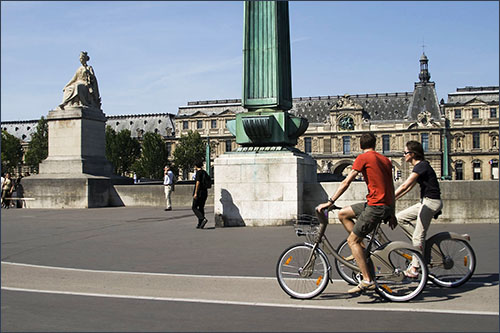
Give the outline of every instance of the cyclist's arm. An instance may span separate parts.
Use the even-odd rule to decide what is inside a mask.
[[[319,205],[317,208],[318,211],[331,207],[338,198],[347,190],[351,183],[357,176],[359,173],[358,171],[353,169],[341,183],[339,187],[337,189],[334,195],[330,198],[328,202]]]
[[[411,190],[415,185],[419,176],[419,174],[413,171],[403,184],[401,184],[395,192],[395,199],[397,200],[403,196]]]

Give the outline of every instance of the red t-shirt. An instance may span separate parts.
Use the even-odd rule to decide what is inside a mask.
[[[368,205],[375,206],[387,205],[388,206],[393,205],[394,201],[394,188],[392,174],[392,164],[390,160],[381,154],[374,151],[367,151],[356,158],[353,164],[352,169],[362,173],[368,188],[367,201]]]

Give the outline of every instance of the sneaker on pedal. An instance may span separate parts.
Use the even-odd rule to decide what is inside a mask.
[[[404,272],[404,275],[409,278],[418,278],[419,274],[414,267],[410,265]]]
[[[375,284],[374,282],[368,283],[362,280],[363,281],[360,281],[358,285],[348,290],[348,293],[352,294],[355,293],[361,293],[365,291],[371,290],[375,290]]]
[[[354,260],[354,256],[352,254],[346,257],[344,257],[344,260],[349,261],[350,261]]]

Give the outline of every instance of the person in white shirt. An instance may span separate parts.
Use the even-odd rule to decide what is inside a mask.
[[[174,175],[169,165],[168,165],[164,167],[164,182],[163,182],[165,194],[166,202],[166,207],[165,211],[169,211],[172,210],[171,199],[171,194],[173,190],[174,182]]]

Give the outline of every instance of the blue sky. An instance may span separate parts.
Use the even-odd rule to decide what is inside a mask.
[[[179,106],[187,105],[187,101],[241,98],[242,66],[243,2],[237,1],[178,1],[32,1],[1,1],[1,121],[38,119],[61,102],[63,88],[79,66],[79,51],[87,51],[98,80],[105,115],[161,113],[177,113]],[[385,2],[373,1],[289,1],[292,67],[292,95],[296,97],[413,91],[414,82],[418,81],[419,63],[423,43],[428,57],[431,80],[435,82],[439,99],[445,98],[458,87],[499,85],[499,5],[497,1],[389,1]]]

